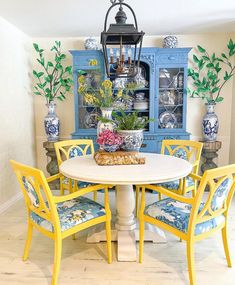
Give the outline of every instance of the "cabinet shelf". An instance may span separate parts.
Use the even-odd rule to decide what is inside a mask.
[[[168,107],[176,108],[174,107],[181,107],[184,105],[182,104],[159,104],[160,109],[161,108]]]
[[[151,90],[147,87],[142,87],[144,88],[139,88],[134,90],[134,92],[143,91],[147,91]],[[123,88],[113,88],[113,91],[117,91]]]
[[[161,91],[168,90],[178,90],[183,91],[184,88],[183,87],[179,88],[181,87],[159,87],[160,92]]]

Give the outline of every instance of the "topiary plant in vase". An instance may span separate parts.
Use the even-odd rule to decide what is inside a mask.
[[[47,140],[53,142],[59,140],[60,126],[60,122],[55,112],[55,100],[62,101],[66,99],[66,95],[70,90],[72,86],[73,82],[72,77],[72,66],[64,66],[62,62],[65,60],[66,56],[61,50],[61,41],[55,41],[55,44],[52,46],[51,51],[54,52],[54,60],[50,61],[45,59],[44,53],[44,49],[41,49],[37,43],[34,43],[33,46],[38,55],[37,61],[42,70],[40,71],[33,70],[33,75],[36,80],[34,87],[34,93],[35,95],[44,97],[46,101],[46,105],[48,108],[48,113],[44,120],[44,124],[47,137]]]
[[[188,70],[189,83],[193,86],[187,90],[190,97],[193,98],[199,98],[206,102],[207,112],[203,119],[202,124],[202,128],[205,141],[216,141],[219,125],[217,116],[214,112],[214,108],[216,104],[223,102],[224,98],[221,94],[221,92],[226,83],[234,76],[235,68],[234,62],[235,47],[235,43],[230,39],[227,45],[228,53],[222,53],[218,57],[214,52],[211,56],[206,50],[206,49],[198,45],[196,50],[198,54],[193,54],[193,65]],[[225,68],[225,70],[221,68]]]

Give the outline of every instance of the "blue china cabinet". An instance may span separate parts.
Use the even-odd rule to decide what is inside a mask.
[[[138,109],[139,116],[147,116],[155,119],[149,125],[144,134],[144,140],[141,151],[150,152],[160,152],[162,139],[189,139],[190,134],[186,130],[187,98],[186,90],[187,82],[187,76],[188,54],[191,48],[146,48],[142,49],[140,66],[138,74],[135,79],[140,87],[132,96],[130,102],[119,102],[119,104],[128,104],[128,113]],[[78,94],[78,77],[81,70],[86,72],[86,80],[90,81],[94,88],[99,85],[99,82],[105,79],[105,75],[104,60],[102,51],[96,50],[82,50],[80,51],[71,51],[73,58],[74,86],[75,114],[75,130],[72,134],[72,139],[85,138],[90,138],[96,141],[96,131],[97,119],[100,114],[98,109],[84,104],[83,97]],[[114,90],[119,87],[121,82],[113,81]]]

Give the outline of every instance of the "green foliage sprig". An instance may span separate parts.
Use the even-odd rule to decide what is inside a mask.
[[[117,125],[117,130],[138,130],[145,129],[145,128],[150,121],[153,121],[153,119],[149,119],[146,117],[139,117],[137,111],[130,113],[126,113],[122,110],[118,111],[120,112],[113,112],[113,116]]]
[[[61,62],[66,58],[65,54],[61,52],[61,41],[55,41],[55,43],[50,50],[54,52],[54,61],[46,61],[44,55],[44,49],[41,49],[37,43],[33,43],[34,50],[35,49],[39,56],[37,59],[37,61],[40,65],[42,67],[42,71],[37,72],[36,70],[33,70],[33,74],[37,81],[36,85],[34,87],[34,94],[36,95],[43,96],[46,100],[47,104],[56,99],[62,101],[67,98],[65,97],[66,93],[70,91],[73,83],[72,76],[72,66],[68,66],[64,67]]]
[[[200,98],[208,103],[218,103],[222,102],[224,98],[220,95],[223,88],[227,81],[233,77],[235,69],[235,65],[231,63],[231,58],[235,53],[235,43],[230,39],[227,45],[228,53],[222,53],[220,57],[215,54],[209,55],[205,48],[198,45],[196,50],[199,52],[199,56],[194,54],[193,57],[194,66],[188,69],[188,77],[192,79],[192,89],[188,88],[188,93],[191,98]],[[223,64],[227,69],[224,73],[222,80],[220,76]]]

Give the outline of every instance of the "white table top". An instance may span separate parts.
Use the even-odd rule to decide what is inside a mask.
[[[101,166],[97,165],[92,155],[80,156],[64,161],[60,166],[60,172],[67,177],[80,181],[107,184],[125,185],[132,184],[138,185],[139,184],[150,184],[171,181],[187,176],[192,171],[192,164],[182,159],[177,158],[173,156],[149,153],[141,153],[141,156],[146,157],[146,163],[143,165],[128,165],[106,166]]]

